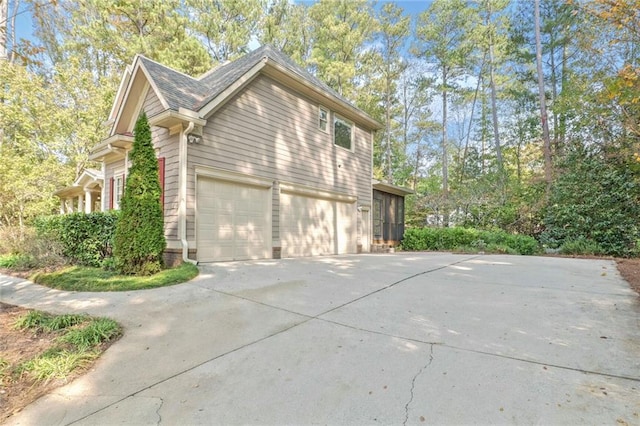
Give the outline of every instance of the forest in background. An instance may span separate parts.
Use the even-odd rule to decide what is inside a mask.
[[[374,140],[374,175],[378,179],[416,190],[406,205],[407,223],[412,226],[467,226],[530,235],[551,249],[568,242],[593,244],[609,255],[632,256],[638,255],[640,200],[640,0],[476,0],[433,0],[418,15],[408,15],[399,3],[341,0],[295,3],[285,0],[0,0],[0,228],[23,227],[40,215],[54,213],[59,205],[52,192],[71,183],[86,166],[90,149],[108,135],[104,125],[123,71],[137,53],[196,77],[220,63],[237,58],[261,44],[272,44],[384,125]],[[15,30],[16,12],[28,6],[34,23],[34,38],[22,39]]]

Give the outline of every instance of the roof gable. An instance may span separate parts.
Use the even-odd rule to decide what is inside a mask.
[[[154,91],[166,109],[176,111],[191,111],[205,119],[251,81],[260,72],[264,73],[286,85],[298,90],[345,115],[369,128],[377,129],[382,126],[326,84],[302,68],[281,52],[268,45],[264,45],[236,60],[219,66],[198,78],[194,78],[139,55],[136,56],[132,73],[127,82],[128,87],[120,106],[112,134],[130,131],[130,116],[126,125],[118,124],[123,114],[127,116],[138,113],[143,103],[138,97],[142,95],[141,84],[142,76]],[[132,95],[139,99],[129,99]]]

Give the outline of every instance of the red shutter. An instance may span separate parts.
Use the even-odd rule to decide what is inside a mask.
[[[159,180],[161,191],[161,205],[163,212],[164,210],[164,203],[165,181],[165,157],[162,157],[158,158]]]
[[[113,176],[110,179],[110,192],[109,205],[109,209],[113,209],[114,207],[114,188],[115,180]]]

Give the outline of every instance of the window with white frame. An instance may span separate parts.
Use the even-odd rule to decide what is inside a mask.
[[[333,122],[334,128],[334,144],[349,150],[353,150],[353,123],[350,122],[334,114],[334,118]]]
[[[325,132],[328,132],[328,127],[329,111],[325,108],[321,106],[319,107],[318,120],[318,125],[319,129]]]
[[[114,176],[113,201],[113,209],[119,209],[124,190],[124,184],[125,184],[123,171],[121,171]]]

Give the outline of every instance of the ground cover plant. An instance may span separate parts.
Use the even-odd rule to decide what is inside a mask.
[[[165,269],[153,275],[145,276],[120,275],[115,271],[89,267],[71,266],[52,272],[38,272],[29,278],[36,283],[61,290],[74,291],[125,291],[147,289],[172,285],[189,281],[198,275],[199,271],[195,265],[188,263],[184,263],[174,268]]]
[[[114,321],[107,318],[92,318],[86,315],[76,314],[54,315],[0,303],[0,334],[4,337],[0,343],[0,423],[31,402],[55,388],[69,382],[89,369],[102,353],[122,335],[122,328]]]

